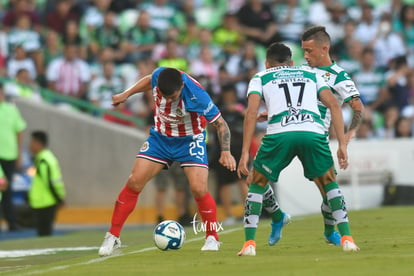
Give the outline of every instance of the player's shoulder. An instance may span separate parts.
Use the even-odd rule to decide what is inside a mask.
[[[338,64],[335,62],[334,62],[331,67],[332,71],[338,76],[336,77],[342,80],[352,80],[349,73],[342,67]]]
[[[337,84],[345,81],[348,82],[352,82],[352,79],[349,73],[339,65],[335,62],[332,65],[328,66],[320,67],[316,68],[322,76],[327,81],[333,78],[335,84]]]

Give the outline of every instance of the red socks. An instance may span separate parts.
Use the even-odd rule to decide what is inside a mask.
[[[210,235],[213,235],[216,239],[218,242],[217,228],[216,205],[215,201],[211,195],[209,194],[211,193],[206,193],[204,196],[200,197],[195,197],[195,200],[197,204],[199,212],[203,221],[203,222],[206,226],[206,237]]]
[[[126,220],[135,207],[138,199],[139,192],[132,189],[126,185],[121,191],[115,204],[112,216],[111,228],[110,228],[109,232],[115,236],[119,237],[122,228]]]
[[[131,214],[135,207],[140,193],[132,189],[126,185],[121,191],[115,204],[114,210],[112,216],[112,220],[111,227],[109,230],[110,233],[117,237],[119,237],[122,228],[127,218]],[[206,226],[206,237],[212,235],[218,240],[217,230],[216,205],[215,201],[212,196],[208,192],[204,196],[200,197],[195,197],[199,212],[203,221]]]

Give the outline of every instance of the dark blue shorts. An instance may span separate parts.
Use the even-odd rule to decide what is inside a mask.
[[[203,167],[208,168],[208,162],[206,146],[206,137],[205,132],[193,136],[177,137],[168,137],[161,134],[151,128],[149,137],[144,143],[136,157],[146,159],[163,164],[168,168],[174,161],[181,162],[181,167],[192,166]]]

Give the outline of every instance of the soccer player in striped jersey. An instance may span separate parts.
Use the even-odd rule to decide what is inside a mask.
[[[355,84],[347,72],[331,59],[329,54],[330,46],[330,37],[323,26],[316,26],[310,28],[303,33],[302,38],[302,47],[304,51],[304,57],[315,72],[325,80],[341,107],[345,103],[349,104],[353,111],[353,115],[351,123],[345,135],[346,145],[355,136],[358,128],[362,121],[364,106],[360,99],[360,94]],[[341,236],[335,229],[336,222],[334,218],[325,193],[323,191],[322,187],[319,187],[322,192],[323,201],[321,207],[321,212],[323,216],[325,228],[324,231],[324,238],[327,243],[339,246],[341,245]],[[331,122],[331,115],[329,109],[319,100],[318,105],[324,125],[327,136]],[[272,233],[269,239],[269,244],[275,244],[280,238],[282,229],[285,224],[281,223],[274,226]],[[276,200],[272,189],[270,187],[269,192],[265,193],[264,200],[272,200],[275,202],[274,206],[280,207]],[[263,121],[267,116],[267,110],[258,116],[258,121]]]
[[[245,242],[238,256],[256,256],[255,236],[262,207],[269,207],[274,204],[270,197],[264,197],[269,190],[268,180],[277,182],[280,172],[297,156],[303,165],[305,177],[316,183],[322,195],[326,195],[334,219],[342,236],[341,243],[344,251],[359,251],[351,235],[345,202],[337,183],[334,171],[334,163],[325,133],[325,125],[318,107],[318,98],[332,113],[332,120],[339,143],[337,154],[340,168],[345,170],[348,166],[347,153],[347,143],[344,133],[344,126],[340,106],[323,79],[311,68],[303,66],[293,66],[291,50],[285,45],[280,43],[274,43],[267,49],[266,58],[266,70],[257,73],[250,81],[248,91],[248,105],[244,123],[243,143],[242,152],[237,171],[239,175],[248,175],[249,148],[252,140],[256,123],[257,115],[261,100],[265,102],[268,113],[268,125],[266,133],[253,163],[252,177],[245,205],[244,225],[245,229]],[[285,214],[275,205],[275,209],[272,213],[272,233],[275,224],[284,224]]]
[[[138,81],[130,88],[119,94],[113,96],[113,104],[116,105],[125,101],[132,95],[140,92],[152,90],[155,106],[154,119],[155,125],[150,129],[150,134],[138,153],[131,173],[125,186],[121,191],[115,204],[110,227],[99,250],[99,255],[104,256],[111,255],[115,249],[121,247],[120,232],[127,218],[135,207],[140,193],[147,182],[163,169],[168,167],[175,161],[180,162],[188,179],[191,190],[197,204],[199,213],[206,227],[206,239],[201,251],[218,251],[220,245],[217,233],[216,204],[213,198],[208,192],[207,182],[208,178],[208,163],[205,138],[205,127],[208,122],[216,128],[221,148],[220,163],[231,171],[236,171],[236,162],[230,151],[230,131],[218,108],[201,85],[189,75],[173,68],[159,67],[150,75],[144,77]]]

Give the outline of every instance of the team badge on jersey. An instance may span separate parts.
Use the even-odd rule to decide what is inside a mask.
[[[140,151],[143,152],[144,152],[148,151],[149,147],[149,143],[147,140],[146,143],[145,141],[141,147]]]
[[[177,107],[176,111],[176,115],[180,117],[183,117],[184,115],[184,114],[183,110],[179,107]]]
[[[322,76],[326,83],[327,82],[330,80],[331,74],[328,72],[327,72],[323,75]]]

